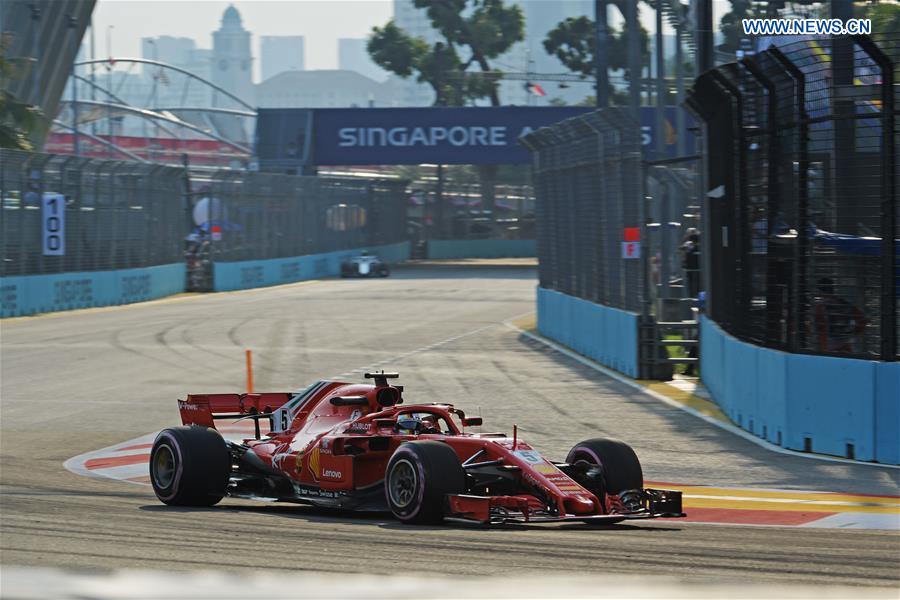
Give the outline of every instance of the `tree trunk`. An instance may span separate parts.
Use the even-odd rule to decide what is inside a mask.
[[[498,172],[498,165],[479,165],[478,168],[481,198],[482,198],[482,209],[486,211],[490,211],[492,222],[496,219],[495,211],[496,207],[495,202],[495,189]]]
[[[480,189],[482,200],[482,209],[490,212],[490,216],[492,223],[496,224],[496,204],[495,189],[498,172],[498,165],[479,165],[478,169],[480,182]],[[501,105],[496,84],[491,89],[490,99],[492,107],[498,107]],[[483,72],[489,72],[490,68],[484,56],[477,52],[475,58]]]

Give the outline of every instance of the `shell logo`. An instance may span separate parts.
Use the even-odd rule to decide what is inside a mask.
[[[307,465],[314,479],[318,481],[318,477],[320,465],[320,451],[318,447],[316,447],[310,452],[308,460]]]

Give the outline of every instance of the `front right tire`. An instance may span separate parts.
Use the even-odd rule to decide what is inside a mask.
[[[623,442],[616,440],[599,438],[582,441],[572,448],[565,459],[567,463],[574,464],[580,461],[585,461],[590,465],[598,465],[602,470],[602,489],[590,489],[603,502],[602,494],[609,493],[617,495],[626,490],[642,489],[643,485],[643,478],[642,469],[638,458],[631,447]]]
[[[194,425],[170,428],[165,429],[158,434],[152,448],[149,467],[151,483],[158,499],[167,505],[178,506],[211,506],[217,504],[225,495],[231,471],[231,457],[227,446],[221,435],[215,430]]]

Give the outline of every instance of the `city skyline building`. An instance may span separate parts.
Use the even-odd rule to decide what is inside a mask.
[[[368,53],[366,38],[338,38],[338,70],[344,70],[355,71],[371,79],[383,82],[392,75],[373,62]]]
[[[261,82],[287,71],[300,71],[305,70],[305,40],[303,36],[260,36],[260,52]]]
[[[253,59],[251,51],[251,33],[243,28],[240,12],[231,4],[224,12],[219,29],[213,32],[212,67],[212,82],[252,105],[254,101],[253,66]],[[231,102],[223,102],[215,98],[214,102],[218,105],[231,107]]]

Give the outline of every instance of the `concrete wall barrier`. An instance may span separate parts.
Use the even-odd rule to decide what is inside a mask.
[[[638,314],[605,306],[555,291],[537,287],[538,329],[542,335],[557,341],[583,355],[632,377],[638,377]]]
[[[536,240],[492,240],[432,240],[428,242],[428,259],[483,258],[523,258],[536,256]]]
[[[0,317],[9,317],[82,308],[126,304],[154,299],[185,291],[185,264],[177,263],[143,268],[36,275],[0,277]]]
[[[214,291],[226,291],[271,286],[324,277],[338,275],[342,261],[360,252],[360,248],[319,254],[273,259],[230,262],[217,262],[213,264]],[[400,262],[409,258],[410,248],[409,241],[399,243],[365,248],[389,264]]]
[[[850,445],[855,459],[900,465],[900,364],[822,356],[785,353],[743,342],[726,333],[708,318],[701,317],[701,375],[704,383],[725,414],[743,429],[782,447],[848,457]]]

